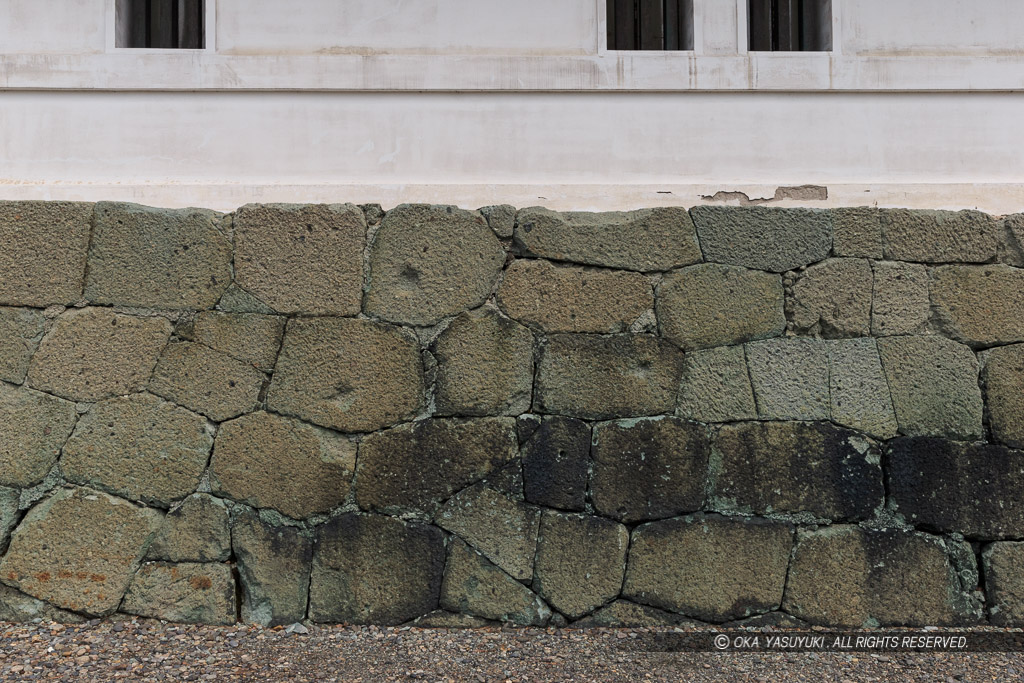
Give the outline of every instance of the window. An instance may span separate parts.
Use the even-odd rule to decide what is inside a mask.
[[[204,0],[117,0],[117,46],[126,48],[201,49],[205,46],[204,35]]]
[[[832,49],[831,11],[831,0],[748,0],[749,51],[828,51]]]
[[[693,21],[692,0],[607,0],[607,42],[609,50],[693,50]]]

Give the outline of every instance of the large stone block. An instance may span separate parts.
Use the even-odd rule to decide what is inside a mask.
[[[786,209],[759,207],[696,206],[691,212],[706,260],[780,273],[822,260],[830,253],[833,239],[831,217],[827,211],[808,209]]]
[[[441,419],[429,419],[369,435],[360,444],[355,498],[362,509],[383,511],[392,514],[413,512],[430,518],[450,496],[500,468],[515,457],[517,444],[513,418],[485,418],[468,421]]]
[[[709,445],[707,427],[670,417],[649,419],[625,420],[598,424],[594,429],[593,470],[591,481],[591,496],[595,512],[628,523],[669,517],[698,510],[703,505],[708,471]]]
[[[0,205],[0,269],[0,304],[7,305],[43,307],[54,304],[69,304],[77,302],[82,295],[93,211],[93,204],[73,202],[3,201]]]
[[[150,546],[147,559],[174,562],[222,562],[229,559],[231,552],[231,534],[226,506],[222,500],[203,493],[196,493],[185,499],[182,504],[169,511]]]
[[[71,434],[77,419],[77,412],[74,404],[42,393],[23,388],[17,388],[0,382],[0,453],[0,485],[26,488],[41,483],[59,456],[61,449]]]
[[[378,515],[346,514],[332,520],[318,528],[311,575],[309,617],[316,622],[340,622],[385,625],[399,624],[437,609],[445,561],[444,537],[437,528]]]
[[[318,513],[326,513],[343,502],[348,494],[355,467],[356,445],[342,435],[291,419],[264,412],[257,412],[222,424],[218,433],[211,461],[211,485],[215,493],[258,508],[270,508],[295,519],[303,519]]]
[[[17,489],[0,487],[0,555],[6,551],[10,538],[10,534],[18,520],[18,516],[20,499],[20,493]]]
[[[311,567],[313,541],[307,532],[294,527],[272,526],[264,522],[252,509],[237,513],[232,526],[232,545],[235,555],[242,589],[241,616],[242,621],[267,627],[291,624],[305,619]]]
[[[219,228],[221,214],[201,209],[160,209],[130,204],[103,202],[96,205],[94,229],[90,245],[85,297],[94,303],[172,309],[205,309],[213,307],[231,282],[232,249],[230,239]]]
[[[227,313],[251,313],[267,315],[275,314],[275,310],[247,291],[239,287],[236,283],[232,283],[225,291],[217,305],[217,310]]]
[[[992,623],[1006,627],[1018,627],[1024,624],[1024,542],[1000,542],[992,544],[985,549],[982,555],[986,585],[986,594]]]
[[[668,207],[625,212],[605,212],[601,213],[569,212],[557,213],[537,206],[520,210],[517,217],[516,239],[530,254],[556,260],[646,272],[665,270],[698,262],[702,259],[692,220],[684,208]]]
[[[987,215],[976,211],[946,211],[891,209],[882,211],[881,216],[885,258],[892,260],[933,263],[956,262],[985,262],[995,259],[998,250],[1001,229],[999,223]]]
[[[791,319],[796,331],[832,338],[867,336],[870,332],[873,282],[873,274],[869,263],[866,259],[842,258],[827,260],[809,267],[797,277],[792,288]]]
[[[861,431],[881,439],[887,439],[896,435],[898,427],[892,402],[891,393],[883,371],[875,340],[868,338],[832,341],[827,344],[829,367],[829,388],[831,419],[835,423]]]
[[[517,210],[514,206],[508,205],[493,205],[482,207],[478,210],[486,219],[489,226],[499,238],[505,239],[509,239],[513,237]]]
[[[887,473],[889,494],[895,509],[910,523],[945,533],[959,533],[971,538],[984,539],[1018,539],[1024,537],[1024,452],[994,445],[960,443],[934,438],[898,439],[889,445]]]
[[[785,328],[783,284],[779,275],[719,264],[701,264],[667,274],[657,289],[657,316],[662,335],[687,350],[734,344],[781,335]]]
[[[545,603],[527,588],[487,560],[484,556],[456,538],[449,543],[448,558],[440,595],[440,604],[442,608],[479,617],[526,626],[544,626],[552,613]]]
[[[798,532],[794,556],[790,570],[783,609],[795,616],[815,624],[854,627],[885,625],[948,625],[972,620],[976,608],[964,593],[947,550],[940,539],[923,534],[894,530],[867,530],[852,526],[836,525],[818,530]]]
[[[679,349],[659,338],[647,334],[607,336],[581,335],[553,335],[542,350],[535,387],[536,409],[540,412],[566,415],[586,419],[604,419],[672,413],[682,370],[683,354]]]
[[[929,278],[927,268],[919,264],[899,262],[875,262],[873,266],[874,278],[872,301],[872,311],[871,334],[877,336],[920,334],[926,330],[931,313],[929,293]]]
[[[748,372],[745,352],[743,346],[726,346],[689,352],[685,355],[683,377],[676,411],[679,416],[710,423],[754,419],[758,416]]]
[[[522,323],[550,332],[577,332],[608,333],[623,332],[646,311],[653,307],[654,299],[652,287],[645,276],[635,272],[585,268],[576,266],[556,265],[548,261],[520,259],[509,265],[497,293],[498,303],[506,314]]]
[[[30,510],[14,533],[7,553],[0,563],[0,581],[61,608],[96,616],[111,614],[118,607],[151,539],[159,527],[161,515],[157,512],[99,492],[78,488],[60,490]]]
[[[714,445],[712,460],[712,507],[719,510],[765,515],[772,513],[809,513],[820,520],[859,520],[868,518],[883,502],[884,492],[880,452],[854,432],[825,423],[749,422],[722,426]]]
[[[834,229],[834,252],[837,257],[858,257],[880,259],[883,255],[883,243],[880,210],[869,207],[856,207],[854,208],[836,208],[829,211]]]
[[[1017,344],[993,349],[987,353],[983,373],[988,409],[993,437],[997,441],[1016,448],[1024,448],[1024,344]]]
[[[86,618],[81,615],[57,608],[50,604],[27,595],[7,586],[0,585],[0,621],[17,623],[28,622],[53,622],[65,624],[77,624],[85,622]]]
[[[235,586],[230,567],[226,564],[216,563],[181,563],[147,562],[138,569],[125,596],[121,609],[129,614],[175,622],[220,625],[235,624]]]
[[[157,363],[148,386],[150,392],[204,415],[217,423],[254,410],[265,378],[261,372],[250,365],[198,343],[182,342],[173,342],[166,347]]]
[[[586,423],[575,419],[553,416],[545,419],[522,447],[523,481],[525,500],[534,504],[557,509],[581,511],[585,508],[591,445],[591,427]]]
[[[260,370],[268,372],[273,369],[284,331],[285,321],[284,317],[247,313],[234,314],[215,311],[201,312],[195,319],[192,335],[193,340],[248,364]]]
[[[481,305],[488,297],[505,261],[505,251],[481,214],[452,207],[419,205],[402,205],[387,212],[371,245],[368,284],[365,302],[365,313],[385,320],[416,325],[433,325],[445,318]]]
[[[974,346],[982,346],[1024,341],[1024,269],[1003,265],[947,266],[935,268],[931,274],[931,302],[937,322],[949,336]]]
[[[10,308],[0,307],[0,381],[20,384],[25,380],[31,356],[37,349],[44,330],[44,317],[41,311],[25,308]]]
[[[107,308],[83,308],[69,311],[59,317],[53,328],[43,339],[30,364],[27,380],[29,386],[73,400],[94,401],[141,391],[149,379],[156,362],[172,331],[171,324],[162,317],[141,318],[117,314]]]
[[[289,322],[267,398],[269,409],[337,430],[353,432],[373,431],[413,417],[422,407],[424,400],[423,372],[418,342],[398,328],[362,319],[318,318],[295,318]]]
[[[545,511],[542,517],[533,585],[534,590],[563,615],[570,619],[577,619],[593,611],[618,596],[621,587],[629,540],[629,532],[624,525],[596,517]]]
[[[745,349],[751,381],[759,414],[762,418],[782,420],[827,420],[830,415],[828,348],[824,341],[806,338],[782,338],[746,344]]]
[[[755,518],[732,518],[700,514],[692,516],[642,524],[633,531],[628,567],[623,588],[623,597],[644,604],[712,622],[721,622],[778,609],[782,601],[793,531],[788,524]]]
[[[206,466],[213,439],[202,416],[148,394],[138,394],[97,403],[82,417],[64,448],[60,466],[65,477],[70,481],[100,489],[119,496],[166,508],[175,500],[183,498],[195,490]]]
[[[502,316],[494,309],[483,308],[461,314],[439,335],[432,348],[438,364],[435,402],[437,415],[516,415],[528,411],[531,399],[533,367],[533,336],[528,329]]]
[[[983,405],[978,379],[978,363],[970,348],[938,336],[903,336],[878,339],[879,354],[890,390],[900,433],[913,436],[941,436],[966,439],[980,438],[984,433],[982,422]]]

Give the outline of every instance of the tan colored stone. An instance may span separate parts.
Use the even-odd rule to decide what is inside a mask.
[[[179,563],[147,562],[139,568],[127,592],[121,609],[129,614],[175,622],[220,625],[235,624],[235,588],[230,566],[218,563]]]
[[[866,259],[827,259],[811,266],[800,274],[793,285],[791,302],[792,306],[791,321],[797,331],[829,338],[866,336],[870,334],[873,279],[872,269]]]
[[[153,372],[148,388],[150,392],[207,416],[215,422],[221,422],[251,411],[256,407],[259,394],[266,376],[250,365],[198,343],[182,342],[173,342],[165,348]]]
[[[875,262],[873,265],[874,275],[871,334],[875,336],[884,336],[908,334],[920,334],[926,330],[930,314],[929,283],[927,268],[920,264],[897,262]]]
[[[684,369],[677,410],[678,415],[703,422],[724,422],[757,418],[757,412],[747,367],[745,352],[743,346],[727,346],[688,352],[684,358]]]
[[[994,439],[1015,448],[1024,448],[1024,344],[1018,344],[993,349],[988,352],[983,373],[987,402]]]
[[[883,245],[880,210],[869,207],[856,207],[854,208],[838,208],[829,210],[834,229],[834,252],[837,257],[858,257],[878,259],[883,258]]]
[[[61,449],[71,434],[77,418],[75,404],[51,396],[24,388],[17,388],[0,382],[0,442],[0,485],[26,488],[41,483],[59,456]]]
[[[1001,228],[998,222],[987,215],[976,211],[949,211],[889,209],[881,211],[882,230],[885,246],[884,250],[885,258],[890,260],[932,263],[957,262],[986,262],[995,258],[998,250]]]
[[[484,556],[456,538],[449,543],[448,557],[440,595],[440,604],[442,608],[483,618],[525,626],[544,626],[552,613],[545,603],[527,588],[487,560]]]
[[[946,266],[935,268],[931,274],[931,302],[938,322],[950,337],[971,345],[990,345],[1024,341],[1024,270],[1006,265],[986,265],[982,266]]]
[[[305,620],[313,544],[313,540],[309,532],[293,527],[275,526],[265,523],[254,511],[244,510],[235,517],[232,528],[232,544],[236,557],[242,591],[241,620],[247,623],[256,623],[266,627],[291,624]]]
[[[196,318],[193,329],[193,340],[267,372],[272,370],[280,347],[286,320],[282,317],[248,313],[234,314],[211,311],[200,313]]]
[[[86,618],[78,614],[57,608],[45,602],[32,597],[4,585],[0,585],[0,621],[17,623],[28,622],[54,622],[64,624],[77,624],[86,622]]]
[[[870,338],[848,339],[827,342],[829,369],[829,391],[831,418],[833,422],[863,432],[881,439],[887,439],[897,435],[898,425],[892,402],[891,392],[883,371],[875,340]]]
[[[515,207],[510,205],[494,205],[490,206],[482,207],[478,210],[487,220],[489,226],[499,238],[507,239],[513,237],[515,222],[517,211]]]
[[[20,384],[25,380],[31,356],[37,349],[44,330],[44,317],[40,311],[24,308],[8,308],[0,307],[0,380]]]
[[[830,415],[828,347],[822,340],[799,337],[788,337],[749,343],[745,347],[750,377],[759,414],[763,419],[784,420],[826,420]]]
[[[197,493],[186,498],[182,504],[168,512],[159,531],[153,540],[146,559],[176,562],[221,562],[229,559],[231,552],[231,533],[228,520],[228,513],[224,502],[207,494]]]
[[[0,487],[0,554],[6,551],[10,537],[10,534],[18,520],[18,515],[20,504],[20,492],[16,489],[4,487]]]

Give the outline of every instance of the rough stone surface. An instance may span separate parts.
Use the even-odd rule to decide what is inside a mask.
[[[366,241],[367,226],[362,210],[352,204],[291,205],[286,204],[251,204],[239,208],[234,217],[235,275],[238,284],[279,312],[350,316],[361,310],[363,278],[363,251]]]
[[[595,512],[627,523],[664,518],[700,509],[703,504],[708,470],[709,445],[707,431],[704,426],[669,417],[651,419],[627,420],[597,424],[594,430],[593,471],[591,482],[591,496]]]
[[[17,623],[37,620],[67,624],[85,623],[86,618],[78,614],[57,608],[43,601],[24,594],[7,586],[0,585],[0,621]]]
[[[991,427],[994,440],[1016,448],[1024,448],[1024,343],[996,348],[987,353],[983,374]]]
[[[252,510],[244,510],[234,518],[232,528],[232,545],[236,559],[242,591],[241,602],[241,620],[246,623],[255,623],[267,627],[289,624],[305,620],[313,543],[308,533],[294,527],[272,526],[263,521]]]
[[[896,262],[875,262],[873,266],[874,274],[871,332],[874,336],[884,336],[922,333],[926,330],[931,313],[929,294],[929,279],[926,267],[919,264]]]
[[[832,338],[866,336],[870,333],[873,281],[873,274],[869,262],[864,259],[842,258],[827,260],[811,266],[797,277],[792,290],[792,307],[791,320],[797,331]]]
[[[716,515],[696,515],[640,525],[633,531],[629,561],[622,596],[634,601],[711,622],[721,622],[778,609],[782,601],[793,531],[789,525],[755,518],[727,518]]]
[[[222,424],[218,433],[211,461],[211,483],[214,493],[260,508],[271,508],[294,519],[303,519],[317,513],[324,513],[341,504],[347,496],[355,467],[356,445],[342,435],[291,419],[264,412],[257,412]]]
[[[666,270],[699,262],[702,258],[692,220],[684,208],[670,207],[621,212],[588,213],[584,212],[554,212],[538,206],[520,210],[517,217],[516,240],[531,254],[549,259],[647,272]]]
[[[364,310],[370,315],[390,321],[418,325],[433,325],[445,318],[480,305],[487,299],[505,261],[505,251],[481,214],[451,207],[419,205],[402,205],[387,212],[375,237],[371,249],[368,285]]]
[[[540,513],[539,509],[525,505],[482,485],[476,485],[453,496],[436,515],[434,523],[461,538],[516,580],[529,581],[532,577]]]
[[[0,380],[20,384],[25,380],[31,356],[37,349],[44,330],[44,318],[41,312],[32,309],[0,307]]]
[[[968,598],[961,593],[960,584],[947,552],[939,539],[921,534],[893,530],[875,531],[852,526],[837,525],[816,530],[799,532],[783,607],[788,613],[814,624],[856,627],[878,625],[948,625],[964,621],[972,612]]]
[[[575,419],[553,416],[544,420],[522,448],[522,463],[525,500],[534,504],[564,510],[581,511],[585,508],[591,445],[591,427],[586,423]]]
[[[172,501],[183,498],[195,490],[206,466],[213,440],[201,416],[148,394],[139,394],[98,403],[80,419],[73,434],[65,446],[60,464],[65,477],[73,482],[101,489],[113,494],[162,507],[168,507]]]
[[[513,238],[517,210],[514,206],[508,205],[495,205],[480,208],[479,211],[486,219],[489,226],[499,238],[508,239]]]
[[[650,335],[618,335],[609,337],[586,335],[553,335],[543,349],[538,369],[534,395],[536,409],[540,412],[566,415],[586,419],[605,419],[660,414],[672,412],[682,370],[683,353],[669,343]]]
[[[989,604],[990,618],[993,623],[1005,627],[1018,627],[1024,624],[1024,542],[1000,542],[992,544],[986,548],[982,555],[987,586],[987,600]]]
[[[888,384],[883,373],[875,339],[866,338],[828,342],[830,411],[832,421],[882,439],[890,438],[896,435],[898,427]]]
[[[256,408],[258,396],[264,381],[264,375],[250,365],[201,344],[186,342],[174,342],[166,347],[157,363],[148,386],[150,392],[207,416],[213,421],[220,422],[250,412]]]
[[[0,304],[7,305],[44,307],[53,304],[70,304],[79,300],[82,294],[93,209],[93,204],[73,202],[3,201],[0,205],[0,269]]]
[[[868,207],[857,207],[855,208],[839,208],[830,210],[831,218],[834,229],[834,241],[833,248],[836,256],[847,257],[858,257],[878,259],[883,258],[883,243],[880,210]]]
[[[982,346],[1024,341],[1024,270],[1006,265],[987,265],[983,266],[946,266],[935,268],[931,274],[931,301],[937,322],[949,336],[971,345]]]
[[[143,389],[171,332],[171,325],[166,319],[158,317],[141,318],[117,314],[106,308],[83,308],[69,311],[59,317],[53,328],[43,339],[30,364],[27,380],[29,386],[73,400],[92,401],[136,392]]]
[[[461,629],[476,628],[499,625],[498,622],[466,614],[450,612],[446,610],[438,609],[415,619],[408,624],[420,628]]]
[[[983,409],[981,391],[978,385],[978,363],[970,349],[958,343],[936,336],[885,337],[878,340],[879,353],[891,394],[900,432],[912,436],[945,436],[951,438],[973,439],[983,436],[982,417]]]
[[[9,550],[0,563],[0,581],[34,597],[47,601],[60,608],[97,616],[110,614],[117,608],[162,517],[154,511],[99,492],[79,488],[60,490],[30,510],[13,535]],[[102,552],[97,552],[96,539],[102,539]]]
[[[193,331],[193,340],[248,364],[260,370],[268,372],[273,369],[284,331],[285,319],[281,317],[249,313],[236,314],[207,311],[199,314],[195,321]]]
[[[440,604],[442,608],[483,618],[525,626],[544,626],[552,614],[547,605],[527,588],[487,560],[484,556],[456,538],[450,544],[447,563],[440,595]]]
[[[17,514],[19,510],[20,492],[16,489],[0,487],[0,554],[6,551],[11,533],[18,519]]]
[[[221,562],[229,559],[231,552],[231,536],[227,509],[224,502],[207,494],[198,493],[190,496],[165,516],[163,523],[150,546],[147,559],[174,562]]]
[[[437,528],[378,515],[346,514],[332,520],[318,529],[311,576],[309,617],[316,622],[342,622],[362,624],[400,624],[437,609],[445,561],[445,549],[442,534]]]
[[[757,417],[757,410],[749,377],[745,352],[743,346],[729,346],[688,352],[684,359],[684,369],[677,410],[678,415],[695,420],[709,423],[753,419]]]
[[[945,533],[960,533],[967,537],[991,540],[1024,538],[1024,452],[994,445],[960,443],[934,438],[908,438],[890,442],[888,454],[888,489],[893,507],[911,524]]]
[[[608,333],[623,332],[646,311],[653,307],[654,299],[652,288],[644,275],[635,272],[597,269],[555,264],[544,260],[519,259],[509,265],[497,293],[498,303],[506,314],[522,323],[550,332],[575,332]]]
[[[472,421],[440,419],[425,420],[373,434],[365,438],[360,445],[357,478],[356,500],[362,509],[394,513],[418,513],[430,518],[452,494],[496,471],[516,456],[516,444],[513,418],[492,418]]]
[[[158,209],[133,204],[102,202],[96,205],[94,227],[90,244],[85,296],[94,303],[173,309],[211,309],[231,282],[232,249],[230,240],[219,228],[220,214],[202,209]]]
[[[289,322],[267,399],[269,409],[337,430],[359,432],[376,430],[412,417],[420,410],[424,400],[423,372],[418,343],[395,327],[366,320],[330,318],[294,318]]]
[[[696,623],[675,614],[625,600],[617,600],[587,617],[572,623],[571,628],[588,628],[592,627],[613,628],[660,627],[669,626],[684,626]]]
[[[1024,213],[1010,215],[1003,218],[1004,238],[1001,245],[1000,261],[1014,265],[1024,267]]]
[[[217,305],[217,310],[229,313],[237,313],[274,314],[275,310],[233,282],[225,291]]]
[[[885,258],[892,260],[933,263],[956,262],[986,262],[994,259],[997,254],[1001,231],[998,223],[989,216],[976,211],[945,211],[893,209],[882,211],[881,216]]]
[[[54,397],[24,388],[17,388],[0,382],[0,463],[0,485],[25,488],[37,484],[43,480],[59,456],[60,450],[73,430],[77,417],[75,404]]]
[[[531,401],[533,366],[533,336],[528,329],[502,316],[492,308],[483,308],[461,314],[439,335],[432,349],[438,364],[435,401],[438,415],[517,415],[528,410]]]
[[[773,513],[809,513],[816,518],[828,520],[859,520],[868,518],[883,501],[884,492],[880,453],[854,432],[825,423],[750,422],[724,425],[715,441],[712,460],[712,506],[719,510],[763,515]]]
[[[781,335],[785,327],[783,283],[780,276],[732,266],[716,264],[700,264],[668,274],[657,288],[657,315],[661,334],[687,350],[734,344]]]
[[[226,564],[212,563],[181,563],[147,562],[139,568],[125,596],[121,610],[130,614],[176,622],[227,625],[235,623],[235,586],[230,567]]]
[[[830,212],[810,209],[787,209],[756,207],[697,206],[691,209],[705,259],[712,262],[736,265],[779,273],[822,260],[828,255],[832,247],[832,226]]]
[[[827,420],[830,414],[828,347],[823,341],[805,338],[784,338],[747,344],[745,350],[748,362],[750,377],[759,414],[762,418],[788,420]]]

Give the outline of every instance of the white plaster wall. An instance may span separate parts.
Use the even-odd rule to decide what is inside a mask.
[[[108,0],[0,0],[0,53],[62,53],[66,54],[103,52],[105,48],[109,15],[107,10]]]

